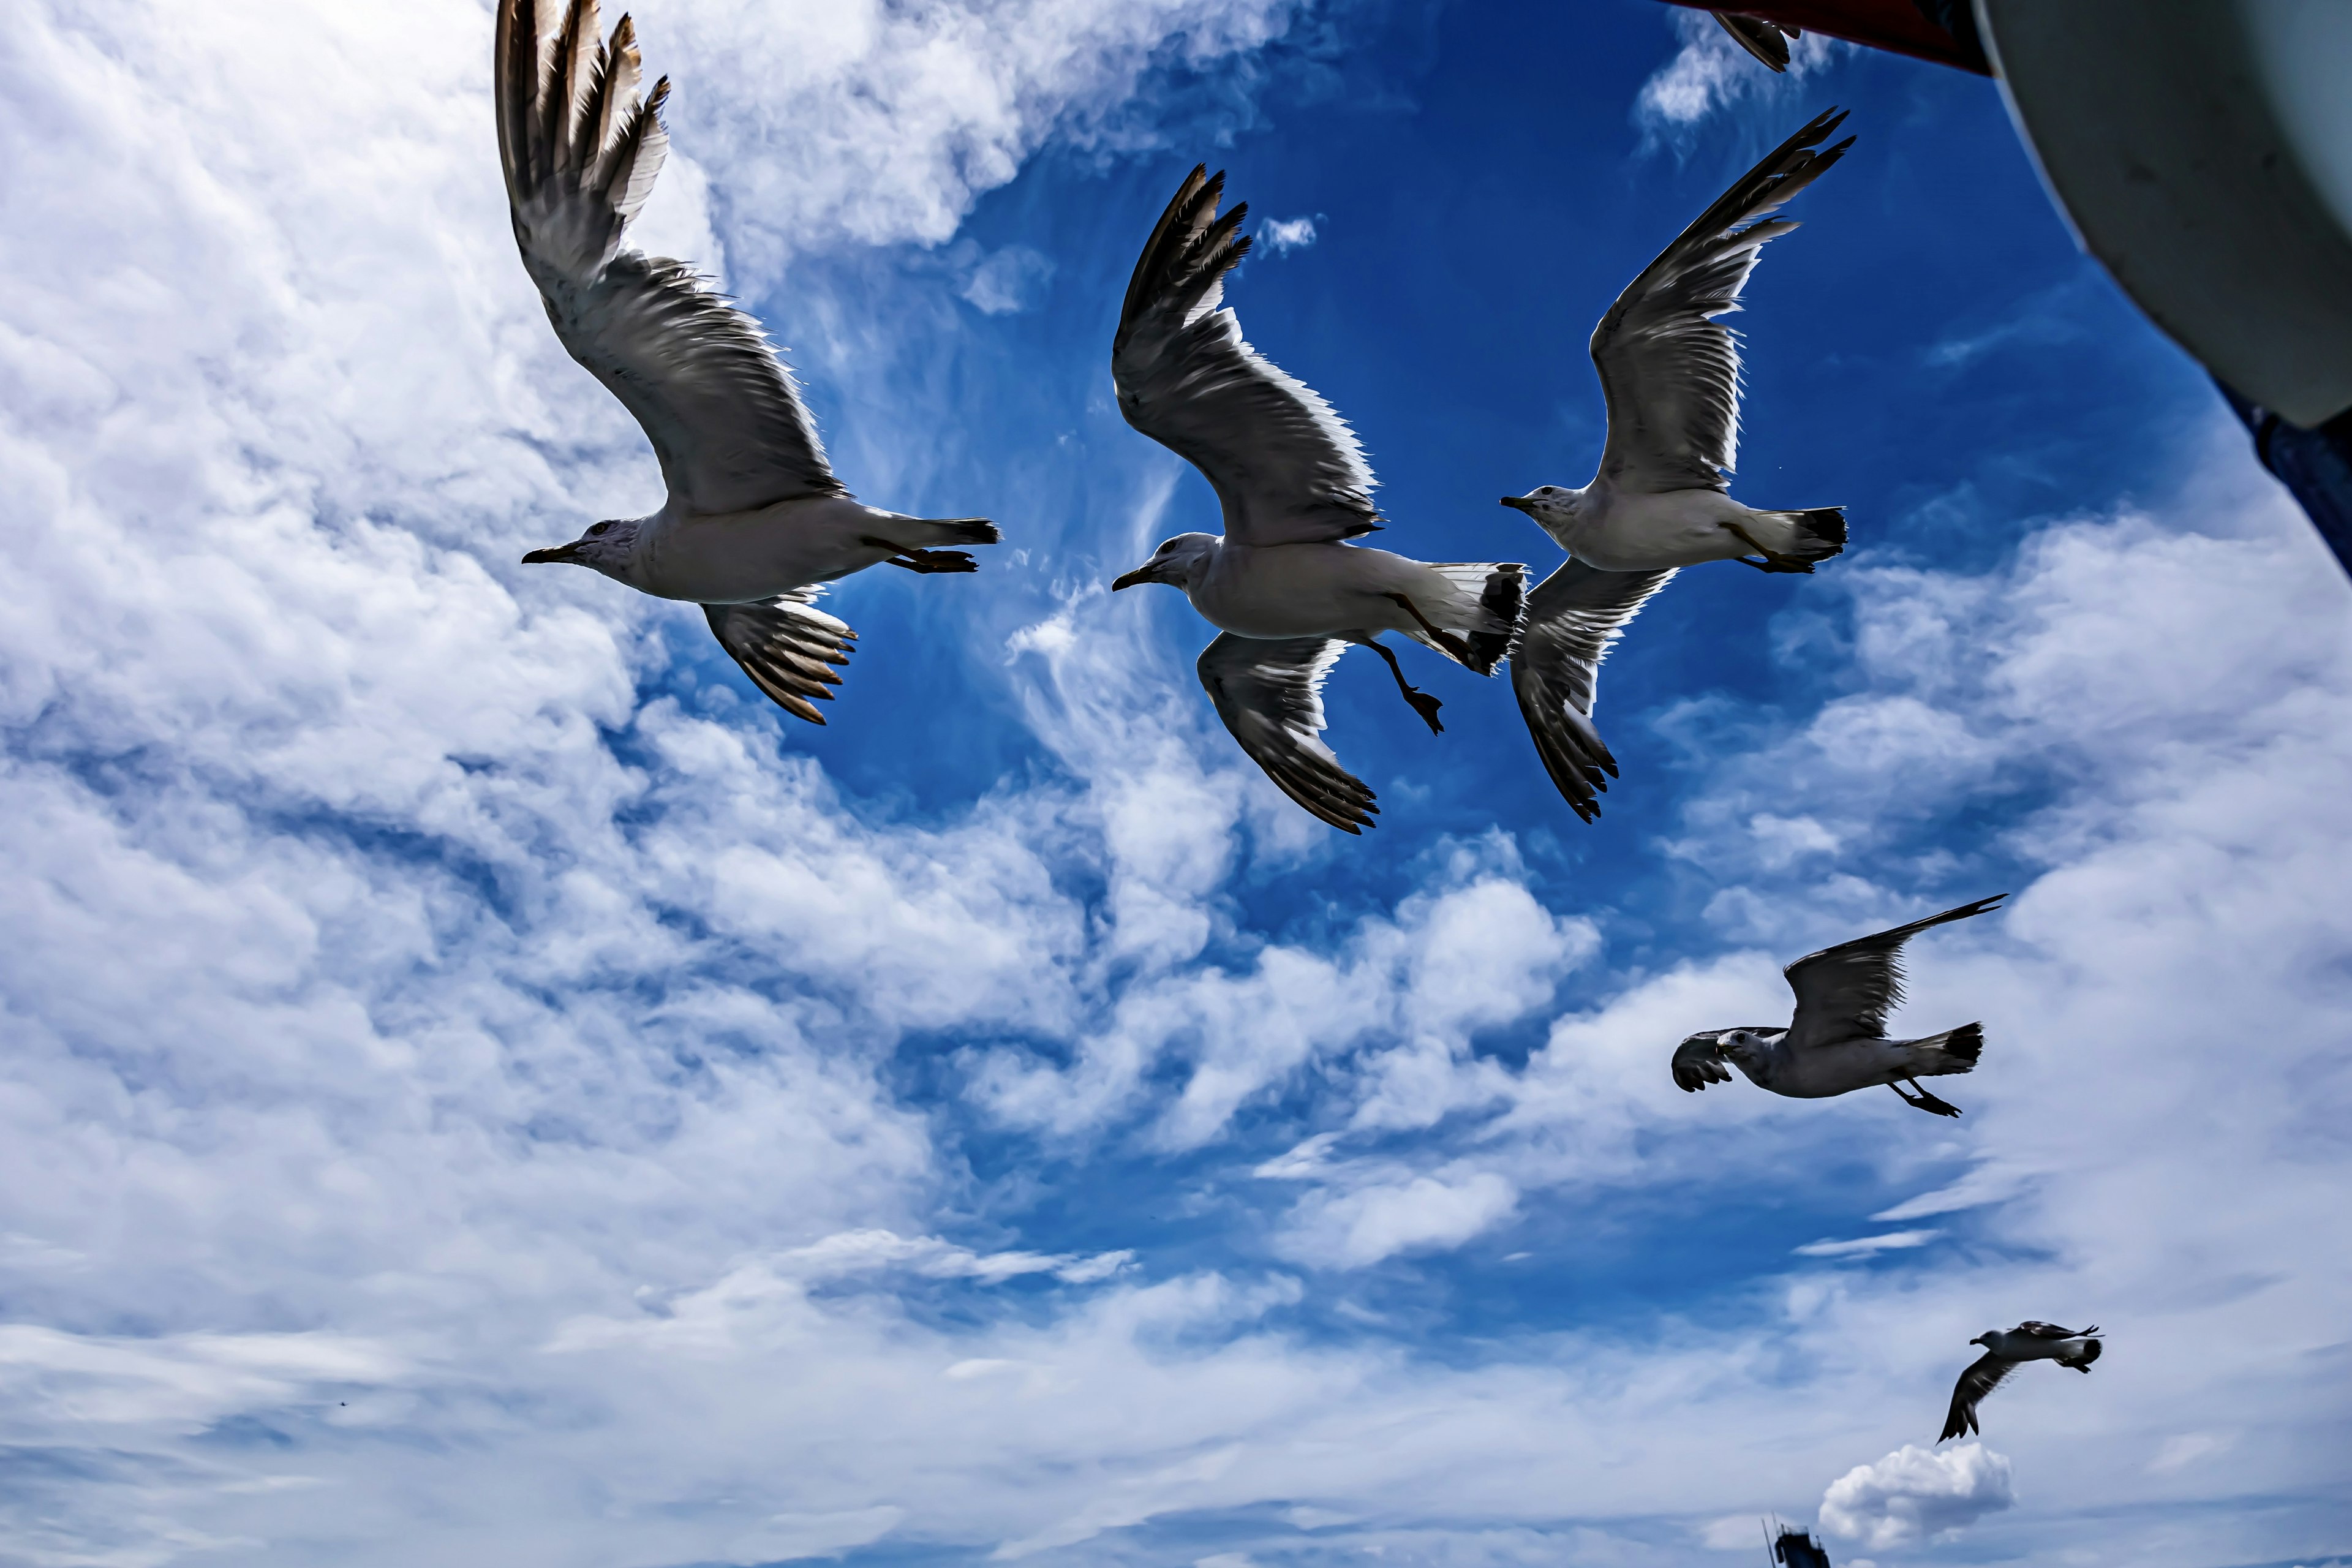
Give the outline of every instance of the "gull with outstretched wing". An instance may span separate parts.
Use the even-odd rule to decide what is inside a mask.
[[[1513,660],[1513,679],[1524,716],[1548,772],[1573,809],[1590,822],[1617,765],[1591,724],[1591,694],[1601,656],[1646,601],[1680,567],[1737,558],[1767,572],[1807,572],[1844,547],[1845,529],[1842,508],[1758,511],[1730,499],[1727,477],[1736,461],[1741,373],[1737,334],[1716,319],[1740,309],[1739,296],[1765,243],[1797,226],[1768,216],[1838,161],[1853,138],[1817,151],[1844,118],[1834,111],[1817,118],[1740,178],[1630,284],[1594,330],[1590,350],[1604,390],[1609,426],[1599,472],[1582,489],[1547,485],[1500,502],[1531,516],[1573,558],[1533,595],[1571,613],[1569,635],[1539,637],[1543,606],[1531,602],[1528,635]],[[1609,631],[1595,645],[1587,629],[1601,624]],[[1636,579],[1612,584],[1608,574]]]
[[[1960,1110],[1920,1087],[1917,1078],[1970,1072],[1979,1061],[1984,1037],[1978,1022],[1915,1040],[1886,1038],[1885,1020],[1903,997],[1902,946],[1912,937],[1933,927],[1981,914],[1999,906],[2004,893],[1811,953],[1783,970],[1797,1000],[1793,1021],[1786,1028],[1755,1026],[1704,1031],[1688,1037],[1675,1051],[1670,1069],[1676,1084],[1688,1092],[1731,1079],[1727,1062],[1763,1089],[1791,1098],[1826,1098],[1884,1084],[1914,1107],[1940,1116],[1958,1117]]]
[[[1199,165],[1187,176],[1160,219],[1134,270],[1113,344],[1112,368],[1119,407],[1128,423],[1194,465],[1220,500],[1223,535],[1191,531],[1162,542],[1147,563],[1113,581],[1113,591],[1151,582],[1181,587],[1197,612],[1223,632],[1202,657],[1198,671],[1225,724],[1247,754],[1297,803],[1336,828],[1359,834],[1375,811],[1372,792],[1341,768],[1322,740],[1321,679],[1348,644],[1370,647],[1384,659],[1402,696],[1435,732],[1439,700],[1410,685],[1381,633],[1397,632],[1482,675],[1490,675],[1509,649],[1522,620],[1525,567],[1517,563],[1426,563],[1350,542],[1380,526],[1371,470],[1351,429],[1321,396],[1267,360],[1244,340],[1234,311],[1222,304],[1224,278],[1251,247],[1239,230],[1247,205],[1219,214],[1224,179]]]
[[[764,694],[798,717],[823,724],[814,700],[830,700],[856,633],[812,605],[819,586],[883,562],[924,574],[972,572],[972,557],[949,546],[995,543],[1001,535],[987,519],[919,519],[859,504],[834,473],[796,385],[756,321],[707,288],[687,266],[625,247],[625,231],[651,191],[667,144],[659,111],[669,92],[666,77],[641,97],[641,60],[628,16],[601,38],[596,0],[570,0],[543,16],[541,0],[499,0],[494,65],[499,144],[516,239],[560,342],[638,419],[655,450],[668,494],[652,515],[596,522],[571,543],[529,552],[524,563],[581,564],[651,595],[701,604],[715,637]]]
[[[2086,1374],[2101,1353],[2100,1328],[2095,1324],[2081,1331],[2045,1322],[2027,1320],[2012,1330],[1994,1330],[1970,1339],[1969,1343],[1985,1347],[1985,1354],[1963,1371],[1955,1386],[1945,1426],[1937,1442],[1979,1432],[1977,1413],[1979,1403],[2019,1366],[2030,1361],[2047,1360]]]

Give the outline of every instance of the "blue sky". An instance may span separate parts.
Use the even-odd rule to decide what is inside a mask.
[[[1206,1568],[1738,1563],[1767,1511],[1822,1529],[1839,1563],[2322,1564],[2351,1552],[2345,1314],[2352,682],[2345,584],[2188,363],[2074,249],[1986,81],[1812,40],[1778,79],[1652,0],[1527,7],[1240,0],[957,0],[928,8],[664,0],[637,8],[649,66],[674,76],[673,154],[641,237],[716,272],[788,345],[845,480],[882,505],[997,518],[1008,537],[971,579],[866,574],[831,597],[862,643],[829,728],[799,725],[751,692],[691,612],[515,558],[659,496],[642,437],[555,345],[513,254],[489,141],[485,6],[35,5],[0,47],[16,224],[0,237],[0,457],[17,587],[0,626],[0,1563],[1126,1563]],[[1362,654],[1332,679],[1330,739],[1384,805],[1361,841],[1307,819],[1237,756],[1192,678],[1205,630],[1174,594],[1104,592],[1164,534],[1214,523],[1206,484],[1117,417],[1107,347],[1125,274],[1163,200],[1197,160],[1304,243],[1259,248],[1227,290],[1252,340],[1352,419],[1381,476],[1388,546],[1428,559],[1557,559],[1497,495],[1590,475],[1602,419],[1583,340],[1619,287],[1754,156],[1834,102],[1858,146],[1800,201],[1749,289],[1743,499],[1848,508],[1853,547],[1813,578],[1693,570],[1652,605],[1606,668],[1600,718],[1624,773],[1589,827],[1550,792],[1504,687],[1409,653],[1449,726],[1428,736]],[[1987,1024],[1957,1125],[1872,1096],[1818,1105],[1672,1089],[1665,1058],[1689,1030],[1781,1016],[1780,962],[1826,942],[2004,889],[2011,909],[1919,942],[1906,1025]],[[2021,1376],[1986,1405],[1984,1442],[1927,1452],[1971,1334],[2028,1317],[2098,1320],[2114,1335],[2094,1377]]]

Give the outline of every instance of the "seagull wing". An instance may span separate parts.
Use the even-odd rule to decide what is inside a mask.
[[[1374,793],[1343,769],[1319,735],[1326,722],[1319,694],[1322,683],[1347,644],[1324,638],[1256,639],[1224,634],[1213,640],[1198,658],[1197,672],[1225,726],[1244,750],[1292,800],[1333,826],[1358,835],[1377,813]]]
[[[831,688],[841,683],[832,668],[846,665],[856,634],[843,622],[812,606],[814,590],[804,590],[761,602],[703,605],[706,616],[719,644],[764,694],[795,716],[823,726],[826,721],[811,700],[831,700]]]
[[[1671,1064],[1671,1071],[1675,1083],[1686,1092],[1701,1091],[1711,1083],[1731,1081],[1733,1075],[1724,1062],[1719,1045],[1719,1032],[1713,1031],[1687,1037],[1675,1051]]]
[[[1249,250],[1251,240],[1236,234],[1247,204],[1218,216],[1223,175],[1208,176],[1202,165],[1190,174],[1160,220],[1133,272],[1113,347],[1112,367],[1120,411],[1130,425],[1188,460],[1211,482],[1222,503],[1226,539],[1245,545],[1339,541],[1378,528],[1371,470],[1350,427],[1320,395],[1266,360],[1244,339],[1233,310],[1220,307],[1223,277]]]
[[[1956,1385],[1939,1442],[1979,1431],[1976,1412],[1979,1402],[2000,1384],[2017,1365],[1989,1352],[1963,1371]]]
[[[1790,40],[1801,36],[1800,31],[1769,21],[1717,10],[1710,14],[1742,48],[1774,72],[1785,72],[1790,59]]]
[[[1738,297],[1764,244],[1797,226],[1788,221],[1759,222],[1837,161],[1853,139],[1814,152],[1845,115],[1832,110],[1814,120],[1740,178],[1629,285],[1595,329],[1590,346],[1604,390],[1609,425],[1600,473],[1621,489],[1642,492],[1725,488],[1736,460],[1741,367],[1736,334],[1714,319],[1739,309]]]
[[[1513,688],[1532,739],[1553,782],[1578,815],[1589,823],[1599,816],[1597,795],[1618,773],[1616,763],[1591,723],[1599,668],[1608,651],[1643,605],[1675,575],[1675,570],[1609,573],[1571,558],[1549,575],[1529,595],[1525,629],[1511,659]]]
[[[756,321],[712,292],[683,264],[621,247],[625,229],[649,195],[667,145],[659,110],[669,90],[666,78],[639,99],[640,65],[632,23],[624,16],[608,42],[599,42],[596,0],[570,0],[550,38],[543,35],[540,13],[562,0],[500,0],[497,21],[496,66],[499,138],[515,236],[560,342],[638,419],[654,447],[671,496],[698,514],[739,512],[794,497],[844,495],[791,377]]]
[[[2074,1331],[2040,1321],[2028,1321],[2019,1324],[2015,1331],[2036,1339],[2048,1340],[2064,1340],[2093,1335],[2098,1332],[2097,1326],[2083,1331]]]
[[[1931,927],[1980,914],[1998,906],[2005,893],[1961,906],[1885,931],[1850,941],[1801,958],[1783,970],[1796,997],[1796,1009],[1787,1043],[1792,1050],[1853,1039],[1884,1037],[1885,1019],[1904,995],[1900,949],[1913,936]]]

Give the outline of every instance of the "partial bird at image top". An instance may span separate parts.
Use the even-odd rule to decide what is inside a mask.
[[[659,112],[670,91],[667,77],[640,97],[642,68],[632,21],[625,16],[602,39],[596,0],[573,0],[548,16],[536,0],[500,0],[494,43],[498,137],[516,241],[560,342],[638,419],[656,454],[668,495],[651,516],[598,521],[570,543],[529,552],[524,563],[581,564],[650,595],[700,604],[715,637],[754,684],[788,712],[819,724],[856,633],[812,604],[819,586],[883,562],[921,574],[969,574],[976,563],[960,546],[997,543],[1000,532],[986,518],[917,519],[858,503],[834,472],[793,380],[756,320],[710,290],[685,264],[624,247],[626,230],[651,192],[668,142]]]

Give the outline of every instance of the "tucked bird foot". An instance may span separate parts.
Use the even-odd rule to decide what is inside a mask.
[[[1750,560],[1744,556],[1734,558],[1764,573],[1788,573],[1811,574],[1815,569],[1811,563],[1794,557],[1778,553],[1769,550],[1737,523],[1725,522],[1721,525],[1764,559]]]
[[[1468,667],[1474,663],[1475,657],[1466,640],[1453,633],[1438,627],[1429,621],[1407,595],[1401,594],[1392,594],[1385,596],[1405,609],[1431,638],[1458,661]]]
[[[1961,1110],[1934,1095],[1911,1079],[1909,1083],[1914,1094],[1906,1094],[1900,1086],[1891,1083],[1886,1085],[1909,1105],[1936,1115],[1950,1118],[1957,1118],[1963,1114]]]
[[[1411,686],[1402,674],[1401,666],[1393,651],[1369,632],[1345,634],[1349,640],[1371,649],[1386,662],[1402,695],[1428,725],[1433,733],[1444,733],[1444,727],[1436,716],[1442,704],[1438,700]]]
[[[869,547],[891,551],[887,563],[919,574],[954,574],[977,572],[974,557],[962,551],[931,550],[899,546],[887,540],[867,536],[860,541]]]

